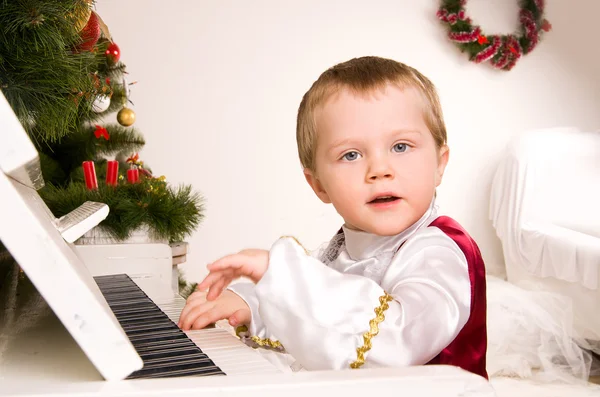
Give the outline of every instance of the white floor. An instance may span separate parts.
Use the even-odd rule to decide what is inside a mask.
[[[591,396],[600,397],[600,385],[590,383],[586,385],[544,384],[537,383],[529,380],[525,380],[506,378],[491,379],[491,383],[496,391],[498,397],[564,397],[584,397]]]

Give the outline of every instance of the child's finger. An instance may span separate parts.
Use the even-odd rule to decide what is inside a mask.
[[[222,277],[222,278],[215,282],[210,288],[206,296],[207,300],[214,300],[219,297],[223,290],[225,286],[229,284],[229,279],[225,277]]]
[[[203,301],[205,302],[187,305],[182,312],[178,323],[179,327],[183,330],[188,330],[195,322],[195,321],[214,306],[213,302]]]
[[[180,318],[178,324],[181,327],[184,318],[185,319],[189,314],[189,313],[199,305],[203,303],[203,300],[198,299],[192,296],[193,294],[187,299],[187,300],[185,305],[180,314]]]
[[[186,303],[190,302],[191,303],[192,301],[205,298],[205,293],[203,292],[197,291],[190,294],[190,296],[186,299]]]
[[[251,319],[250,311],[246,309],[242,309],[238,310],[229,317],[228,321],[230,325],[234,327],[240,324],[248,323],[252,320]]]
[[[197,288],[202,291],[204,291],[208,289],[216,282],[222,277],[222,272],[215,272],[211,271],[198,285]]]
[[[217,305],[212,307],[198,316],[195,320],[191,325],[190,328],[195,330],[204,328],[208,325],[216,322],[227,317],[227,315],[222,307]]]
[[[238,268],[242,266],[247,259],[247,256],[240,254],[231,254],[233,255],[228,255],[208,265],[207,268],[211,271],[221,270],[227,268]]]

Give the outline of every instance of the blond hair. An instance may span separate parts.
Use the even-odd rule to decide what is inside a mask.
[[[344,89],[357,93],[366,93],[382,88],[389,83],[395,84],[402,88],[413,87],[423,96],[426,107],[424,111],[424,120],[432,134],[438,149],[445,145],[447,141],[446,130],[440,103],[435,87],[431,81],[414,68],[393,60],[379,57],[368,56],[353,59],[333,66],[320,75],[303,97],[298,110],[296,136],[299,155],[302,167],[315,171],[315,158],[317,135],[315,119],[315,110],[322,105],[333,95]]]

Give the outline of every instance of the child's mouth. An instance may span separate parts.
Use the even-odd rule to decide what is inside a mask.
[[[393,196],[380,196],[382,197],[378,197],[368,203],[371,204],[384,203],[393,202],[400,199],[399,197]]]

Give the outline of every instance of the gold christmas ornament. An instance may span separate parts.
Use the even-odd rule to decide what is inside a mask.
[[[132,109],[125,107],[124,107],[118,112],[117,117],[117,121],[123,126],[131,126],[135,121],[135,117],[136,117],[135,113]]]

